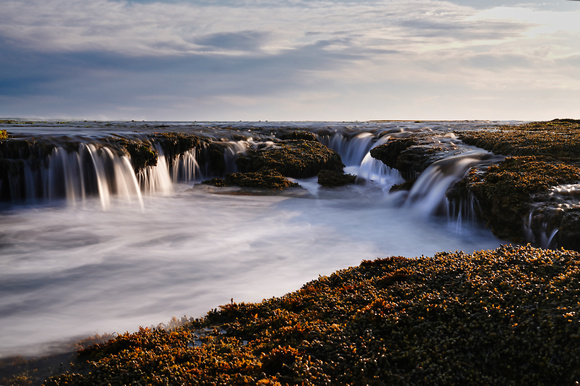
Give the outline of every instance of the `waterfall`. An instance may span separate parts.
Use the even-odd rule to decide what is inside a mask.
[[[566,215],[566,213],[572,213],[577,212],[580,208],[580,184],[566,184],[551,188],[549,192],[541,195],[538,203],[534,204],[524,220],[524,231],[527,241],[538,245],[544,248],[557,248],[563,243],[569,245],[570,240],[562,240],[563,235],[559,234],[561,228],[567,228],[569,233],[571,228],[576,227],[577,216],[573,215]]]
[[[372,157],[368,152],[362,161],[358,170],[357,181],[372,181],[378,184],[384,191],[388,191],[393,185],[404,182],[403,178],[398,170],[389,167],[383,163],[383,162]]]
[[[160,153],[157,160],[157,165],[153,166],[149,166],[139,171],[138,176],[139,185],[143,191],[149,195],[159,194],[162,195],[169,195],[173,193],[173,185],[169,167],[165,156]]]
[[[196,181],[199,177],[201,172],[197,158],[197,150],[193,148],[182,154],[177,155],[173,161],[172,174],[172,180],[174,183],[181,182],[192,182]]]
[[[376,146],[381,143],[373,143],[373,134],[368,132],[362,132],[350,138],[345,137],[342,133],[337,133],[331,136],[323,135],[318,136],[320,142],[324,144],[341,155],[342,161],[347,167],[352,166],[359,166],[372,147]]]
[[[249,140],[239,141],[233,141],[225,143],[224,155],[225,169],[225,174],[237,172],[237,166],[235,162],[238,156],[246,151],[247,151],[248,147],[255,144],[251,138]]]
[[[80,144],[77,152],[69,152],[59,147],[55,148],[49,157],[46,173],[46,182],[44,186],[46,193],[42,198],[51,201],[65,199],[68,204],[74,205],[79,202],[84,202],[88,195],[95,194],[99,196],[102,206],[105,210],[110,206],[111,196],[114,195],[128,202],[136,201],[142,208],[143,202],[140,189],[131,164],[127,157],[117,155],[109,149],[104,147],[98,150],[94,144]]]
[[[419,177],[411,190],[404,205],[414,209],[418,212],[425,215],[444,214],[449,213],[449,202],[446,196],[447,191],[451,185],[459,180],[474,166],[486,164],[491,158],[491,153],[483,151],[471,151],[448,157],[437,161],[430,165]]]

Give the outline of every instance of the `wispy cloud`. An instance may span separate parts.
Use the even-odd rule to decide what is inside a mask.
[[[546,9],[537,2],[526,5],[506,7],[501,0],[486,2],[487,8],[470,1],[400,0],[368,1],[281,1],[259,0],[199,1],[129,1],[95,0],[86,3],[73,0],[4,0],[0,17],[0,81],[1,115],[29,114],[104,115],[143,114],[146,118],[181,119],[248,119],[262,114],[287,119],[353,119],[380,117],[384,114],[424,114],[443,111],[441,105],[447,102],[447,118],[452,118],[459,100],[468,101],[475,95],[496,101],[521,95],[522,100],[535,93],[559,90],[574,94],[579,82],[569,76],[577,69],[579,10]],[[501,103],[480,102],[463,111],[500,114]]]

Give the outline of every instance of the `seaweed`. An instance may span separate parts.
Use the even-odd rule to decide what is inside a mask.
[[[537,249],[530,246],[506,246],[490,251],[479,251],[472,254],[443,252],[431,257],[410,258],[392,257],[362,262],[359,266],[341,270],[305,284],[300,290],[278,298],[267,299],[259,303],[229,303],[186,325],[172,330],[142,329],[136,333],[127,333],[79,352],[75,369],[48,379],[46,385],[125,384],[322,384],[572,384],[580,378],[579,295],[580,254],[576,252]]]

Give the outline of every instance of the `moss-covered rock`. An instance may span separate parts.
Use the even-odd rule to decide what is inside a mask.
[[[149,141],[124,139],[115,138],[108,141],[112,146],[126,153],[130,156],[131,163],[136,172],[146,167],[157,165],[158,157],[158,153]]]
[[[26,175],[25,170],[27,168],[32,171],[37,170],[42,167],[46,166],[47,159],[56,146],[52,142],[33,139],[8,138],[6,139],[0,139],[0,200],[5,202],[23,199],[25,198]]]
[[[493,152],[497,154],[510,155],[521,155],[540,156],[548,160],[556,160],[563,163],[575,163],[580,162],[580,120],[561,120],[557,119],[549,122],[534,122],[516,126],[506,126],[485,130],[457,132],[458,137],[464,142]]]
[[[275,190],[282,190],[291,187],[299,187],[300,185],[289,180],[281,174],[274,170],[269,169],[256,172],[239,173],[239,172],[226,175],[225,178],[215,178],[202,182],[205,184],[221,187],[232,186],[237,186],[247,188],[251,188]]]
[[[318,174],[318,184],[327,187],[335,187],[347,185],[355,183],[356,179],[356,175],[347,174],[333,170],[328,170],[324,169],[326,170],[321,170]]]
[[[164,154],[170,159],[174,158],[177,154],[182,154],[189,150],[196,148],[204,148],[207,142],[206,140],[198,136],[192,134],[172,132],[158,132],[150,136],[151,141],[159,145],[163,151]]]
[[[448,153],[448,150],[433,143],[430,137],[421,134],[403,138],[392,138],[386,143],[371,149],[370,153],[372,157],[381,161],[388,166],[398,170],[406,181],[414,181],[428,166]]]
[[[571,385],[580,379],[579,286],[580,254],[575,252],[504,246],[494,251],[444,253],[413,259],[394,257],[363,262],[360,266],[346,269],[305,284],[299,291],[255,304],[233,302],[209,313],[205,318],[173,330],[141,329],[138,333],[120,335],[113,340],[81,351],[74,371],[46,380],[46,385],[128,384],[136,383],[167,384],[322,384],[478,384],[495,385],[528,384],[541,385],[554,384]]]
[[[554,186],[573,183],[580,181],[580,168],[566,164],[546,162],[537,157],[527,156],[509,157],[499,164],[490,166],[483,174],[473,170],[467,175],[462,183],[467,191],[473,194],[478,199],[481,210],[480,216],[484,219],[498,237],[525,243],[524,222],[534,200],[533,194],[547,191]]]
[[[504,155],[512,155],[499,164],[482,171],[472,170],[454,189],[453,198],[475,196],[479,202],[479,215],[489,224],[497,236],[519,242],[531,241],[548,247],[546,234],[556,232],[553,241],[550,245],[580,250],[578,239],[579,234],[578,214],[576,209],[580,203],[578,197],[572,199],[575,205],[563,205],[552,202],[554,195],[549,192],[559,185],[580,183],[580,121],[567,119],[544,122],[536,122],[515,126],[504,126],[486,130],[461,132],[457,134],[460,139],[467,143]]]
[[[253,172],[270,169],[275,170],[284,176],[296,178],[304,178],[316,176],[323,169],[342,171],[344,166],[341,160],[340,155],[319,142],[308,140],[288,140],[272,146],[260,149],[253,149],[238,158],[237,163],[238,167],[241,172]]]
[[[295,130],[293,131],[283,131],[279,132],[276,134],[277,138],[284,140],[304,140],[317,141],[318,139],[315,133],[303,130]]]

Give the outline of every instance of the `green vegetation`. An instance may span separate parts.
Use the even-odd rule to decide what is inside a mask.
[[[360,266],[343,270],[306,284],[300,290],[282,297],[269,299],[257,304],[228,304],[208,313],[206,317],[174,330],[143,329],[133,334],[124,334],[107,343],[99,344],[79,352],[75,367],[71,371],[47,380],[46,385],[137,384],[362,384],[479,384],[498,385],[521,384],[572,384],[580,378],[580,350],[579,297],[580,253],[505,246],[493,251],[444,253],[413,259],[394,257],[363,262]]]
[[[4,140],[8,138],[8,134],[6,130],[0,130],[0,140]]]

